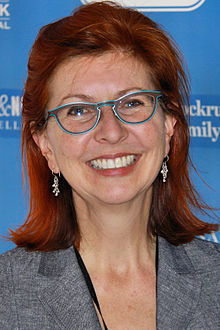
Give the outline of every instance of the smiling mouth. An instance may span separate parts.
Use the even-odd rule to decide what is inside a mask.
[[[115,169],[127,167],[131,165],[136,161],[137,157],[137,155],[136,155],[130,154],[132,155],[128,155],[120,157],[119,157],[112,159],[104,159],[106,158],[97,159],[90,161],[90,163],[93,168],[102,170],[105,169]]]

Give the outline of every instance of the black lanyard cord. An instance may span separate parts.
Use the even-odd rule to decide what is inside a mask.
[[[99,312],[103,322],[105,330],[108,330],[101,312],[101,310],[97,297],[95,290],[88,272],[84,263],[81,257],[81,256],[76,248],[74,248],[78,263],[81,270],[85,279],[86,283],[92,298]]]
[[[85,279],[85,280],[91,296],[99,312],[103,322],[105,330],[109,330],[108,329],[105,322],[101,312],[101,310],[97,297],[95,290],[88,272],[84,263],[81,257],[81,256],[76,248],[74,248],[78,263],[81,270]],[[158,239],[157,237],[156,244],[156,274],[157,276],[158,266]]]

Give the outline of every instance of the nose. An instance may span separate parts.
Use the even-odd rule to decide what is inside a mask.
[[[94,131],[94,136],[96,141],[100,143],[106,143],[115,144],[120,142],[127,138],[128,134],[128,130],[127,129],[126,124],[122,123],[115,115],[113,111],[113,109],[114,105],[109,104],[107,105],[103,105],[99,106],[100,111],[101,109],[101,114],[99,122],[97,126]]]

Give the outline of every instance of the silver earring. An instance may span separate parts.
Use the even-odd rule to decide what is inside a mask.
[[[52,173],[54,177],[54,182],[52,186],[53,190],[54,195],[55,193],[56,198],[60,192],[59,187],[59,181],[57,176],[52,170]],[[59,178],[60,176],[60,171],[59,173]]]
[[[168,170],[167,163],[169,159],[169,156],[167,155],[163,162],[162,166],[162,170],[160,172],[163,176],[163,183],[164,183],[166,182]]]

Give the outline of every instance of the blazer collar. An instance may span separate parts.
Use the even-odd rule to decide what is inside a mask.
[[[42,255],[38,273],[42,284],[42,278],[44,278],[44,289],[39,292],[39,298],[44,307],[56,322],[60,329],[76,329],[80,330],[89,329],[101,329],[99,321],[89,292],[83,276],[77,262],[73,247],[66,250],[46,253]]]
[[[201,280],[201,274],[197,273],[187,254],[183,245],[176,247],[167,242],[164,238],[159,237],[158,240],[159,248],[158,246],[159,259],[157,279],[157,330],[174,329],[186,329],[193,315],[194,311],[199,299],[202,281]]]

